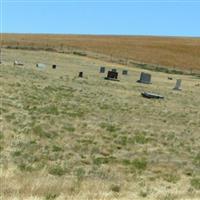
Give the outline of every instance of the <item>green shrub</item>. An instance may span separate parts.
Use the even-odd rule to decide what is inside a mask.
[[[64,168],[59,165],[54,165],[56,166],[52,166],[49,170],[49,173],[53,175],[60,176],[64,175],[65,173],[66,175],[67,170],[68,169]]]
[[[194,165],[197,165],[195,166],[200,167],[200,153],[198,153],[195,157],[193,161]]]
[[[46,195],[45,200],[53,200],[57,198],[58,196],[58,194],[50,193]]]
[[[74,132],[75,130],[75,128],[70,124],[65,124],[63,128],[68,131],[70,132]]]
[[[131,171],[132,172],[136,172],[136,170],[142,171],[146,169],[147,167],[147,160],[144,158],[139,158],[132,160],[126,159],[122,160],[122,164],[129,167]]]
[[[119,130],[118,126],[117,128],[116,125],[111,124],[107,123],[101,123],[100,126],[101,128],[105,128],[107,131],[111,132],[115,132]]]
[[[117,158],[111,156],[109,157],[98,157],[93,159],[93,163],[96,165],[98,165],[110,163],[115,161],[116,159]]]
[[[15,113],[12,113],[5,115],[6,120],[9,122],[15,119],[16,119],[16,117]]]
[[[145,170],[147,166],[147,160],[144,158],[140,158],[142,159],[136,159],[132,161],[132,164],[136,169],[141,170]]]
[[[163,177],[164,180],[171,183],[175,183],[179,181],[177,180],[180,180],[180,177],[176,174],[171,174],[167,173],[169,174],[164,174]]]
[[[86,172],[85,172],[84,168],[80,168],[82,167],[79,168],[75,170],[75,174],[77,178],[78,182],[79,181],[83,180],[84,177]]]
[[[131,161],[127,159],[125,159],[121,162],[125,165],[130,165],[131,163]]]
[[[119,144],[125,146],[127,143],[127,136],[118,136],[120,137],[116,138],[116,140],[115,140],[117,144]]]
[[[0,131],[0,140],[4,138],[3,132]]]
[[[52,138],[56,137],[58,134],[58,133],[48,130],[48,131],[43,130],[43,129],[41,125],[37,125],[35,126],[34,126],[32,130],[34,134],[35,134],[41,137]]]
[[[46,114],[58,115],[59,113],[58,108],[56,106],[52,105],[42,108],[42,112],[44,112]]]
[[[63,151],[62,147],[55,145],[53,145],[52,150],[54,152],[56,152]]]
[[[146,136],[142,134],[137,134],[134,138],[135,143],[142,144],[144,144],[148,142],[148,138],[144,137]]]
[[[108,158],[100,157],[95,158],[93,159],[93,163],[96,165],[99,165],[104,164],[109,162]]]
[[[119,193],[120,191],[120,186],[115,184],[111,185],[110,189],[114,192]]]
[[[191,180],[191,184],[195,189],[200,190],[200,178],[194,178]]]

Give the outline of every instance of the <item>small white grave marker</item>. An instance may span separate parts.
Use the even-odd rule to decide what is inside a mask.
[[[172,89],[177,90],[181,90],[181,81],[182,83],[181,79],[177,79],[175,87]]]

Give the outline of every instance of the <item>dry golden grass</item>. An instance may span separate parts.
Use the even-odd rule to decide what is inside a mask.
[[[36,48],[50,49],[52,48],[57,50],[69,52],[70,51],[79,50],[85,52],[90,56],[97,57],[101,59],[108,59],[113,61],[122,62],[126,62],[131,60],[136,62],[152,64],[177,68],[184,70],[200,70],[200,38],[189,38],[167,37],[152,37],[130,36],[110,36],[66,35],[42,35],[20,34],[3,34],[3,46],[16,46]]]
[[[99,67],[104,64],[107,68],[113,68],[113,64],[85,57],[40,51],[10,50],[3,49],[3,62],[1,66],[1,121],[2,129],[0,135],[0,194],[1,200],[36,200],[51,199],[63,200],[67,199],[94,200],[103,200],[154,199],[163,200],[200,199],[200,154],[199,150],[200,138],[200,86],[194,86],[200,82],[196,76],[170,75],[174,80],[167,80],[168,74],[156,72],[152,72],[152,85],[145,85],[137,83],[141,70],[133,67],[126,67],[129,71],[129,76],[122,76],[121,72],[124,66],[120,65],[115,65],[119,73],[120,82],[115,82],[104,80],[105,74],[99,74]],[[165,100],[152,100],[141,98],[140,91],[148,91],[157,92],[165,96]],[[183,91],[172,91],[176,78],[182,78]],[[46,69],[39,69],[34,66],[38,62],[47,64]],[[18,60],[24,63],[24,66],[13,66],[13,60]],[[84,71],[84,79],[77,78],[78,71]],[[56,70],[51,68],[52,63],[58,65]]]

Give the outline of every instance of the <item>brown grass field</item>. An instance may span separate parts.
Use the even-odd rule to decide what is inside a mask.
[[[152,37],[130,36],[104,36],[82,35],[46,35],[16,34],[3,34],[3,40],[2,42],[4,47],[8,46],[11,47],[25,47],[47,49],[53,49],[57,51],[67,52],[74,51],[80,51],[85,53],[90,56],[109,61],[115,61],[119,63],[123,63],[127,64],[128,61],[139,63],[146,63],[161,66],[175,68],[183,70],[198,71],[200,70],[200,38],[189,38],[167,37]]]
[[[0,200],[7,200],[142,200],[200,200],[200,83],[199,76],[171,74],[160,72],[143,70],[152,73],[152,84],[148,85],[137,83],[141,70],[133,66],[125,66],[83,56],[53,52],[2,48],[2,61],[0,70],[1,116],[0,121],[1,125],[0,136]],[[106,70],[115,67],[119,73],[120,82],[104,80],[105,74],[99,74],[99,66],[106,66]],[[151,91],[165,96],[164,100],[154,100],[146,99],[141,96],[141,91]],[[182,91],[176,91],[172,90],[178,78],[182,78]],[[24,66],[13,66],[14,59],[24,62]],[[46,68],[40,69],[35,66],[36,62],[46,64]],[[130,73],[126,76],[122,76],[121,71],[126,68]],[[77,74],[81,71],[85,72],[83,78],[78,78]],[[52,69],[51,64],[57,64],[57,69]],[[174,80],[168,80],[169,75]]]

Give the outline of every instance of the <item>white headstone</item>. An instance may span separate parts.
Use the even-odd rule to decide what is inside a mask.
[[[24,64],[22,62],[15,60],[14,63],[14,65],[19,65],[23,66]]]
[[[36,67],[41,68],[45,68],[46,66],[46,65],[41,63],[37,63],[36,66]]]
[[[175,87],[172,89],[177,90],[181,90],[181,79],[177,79]]]

